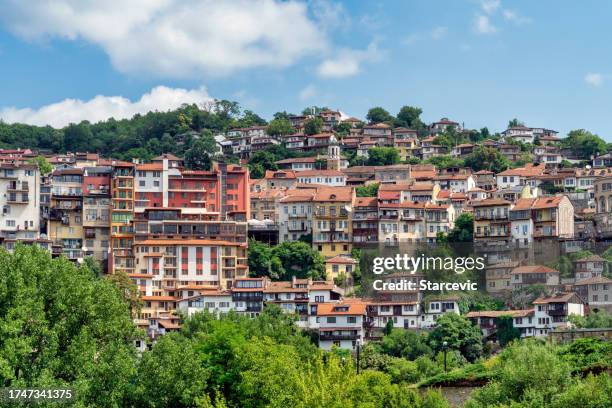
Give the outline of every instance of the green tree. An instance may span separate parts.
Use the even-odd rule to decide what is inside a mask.
[[[248,253],[248,263],[250,276],[255,277],[269,276],[273,279],[279,279],[285,272],[279,259],[274,257],[271,247],[254,239],[249,240]]]
[[[206,134],[197,139],[185,153],[185,167],[196,170],[210,170],[212,165],[211,157],[216,153],[216,143],[212,135]]]
[[[436,352],[443,351],[443,342],[447,342],[448,347],[459,351],[469,361],[473,361],[482,355],[482,335],[480,329],[464,317],[453,313],[446,313],[437,319],[435,328],[433,329],[428,338],[429,346]]]
[[[516,118],[512,119],[508,122],[508,128],[515,127],[524,126],[524,122],[521,121]]]
[[[473,238],[473,214],[469,213],[462,213],[455,221],[453,229],[447,234],[446,241],[451,242],[472,242]]]
[[[462,159],[456,158],[449,155],[442,155],[440,156],[435,156],[427,160],[427,163],[432,164],[438,169],[442,169],[458,167],[465,167],[465,163]]]
[[[280,276],[281,280],[289,280],[294,276],[301,278],[325,279],[325,269],[324,260],[320,253],[307,244],[302,242],[297,241],[295,242],[284,242],[278,245],[273,248],[273,255],[279,259],[285,272],[284,276]]]
[[[79,124],[71,124],[64,129],[64,147],[66,151],[75,152],[83,152],[88,151],[91,145],[93,138],[89,122],[84,121]]]
[[[251,171],[252,178],[263,178],[266,170],[278,170],[278,165],[276,164],[277,158],[270,152],[266,150],[261,150],[254,153],[251,157],[248,164]]]
[[[607,312],[606,310],[600,310],[596,311],[592,311],[585,317],[577,315],[569,315],[568,320],[578,328],[607,328],[612,327],[612,314]]]
[[[308,119],[304,124],[304,133],[307,135],[313,135],[321,133],[323,125],[323,120],[319,117],[313,117],[315,118]]]
[[[534,341],[514,342],[501,353],[496,379],[484,387],[474,392],[469,402],[464,405],[468,408],[499,406],[526,406],[550,406],[551,401],[565,389],[571,382],[570,369],[568,365],[562,361],[552,348]]]
[[[501,172],[509,168],[510,164],[506,157],[499,152],[499,150],[491,147],[478,146],[474,151],[465,158],[465,165],[474,171],[487,170],[497,173]]]
[[[128,306],[123,299],[118,287],[108,280],[98,277],[85,266],[77,266],[63,257],[52,259],[48,252],[35,246],[18,245],[12,254],[0,250],[0,349],[0,381],[4,386],[24,388],[42,387],[47,388],[74,387],[78,405],[83,406],[125,406],[131,395],[131,383],[136,371],[136,353],[132,342],[141,336],[132,322]]]
[[[352,128],[350,123],[345,122],[341,122],[336,125],[335,124],[334,131],[340,136],[344,136],[348,135],[351,129]]]
[[[144,353],[138,372],[138,399],[143,406],[156,407],[183,407],[194,406],[197,398],[205,394],[207,387],[207,381],[210,374],[203,364],[197,349],[197,343],[179,334],[169,333],[159,338],[150,352]]]
[[[356,196],[359,197],[377,197],[378,192],[379,188],[379,183],[373,183],[368,185],[360,186],[356,187]]]
[[[392,331],[384,336],[379,346],[381,352],[394,357],[400,357],[415,361],[419,356],[432,356],[432,350],[427,344],[427,335],[417,333],[417,332],[401,329],[393,329]]]
[[[575,155],[582,159],[587,160],[594,156],[606,153],[608,151],[606,142],[597,135],[583,129],[579,129],[577,130],[573,130],[569,132],[567,138],[563,139],[561,142],[562,147],[572,149]]]
[[[509,315],[500,316],[496,319],[497,331],[496,335],[500,345],[504,346],[516,339],[520,339],[521,334],[518,328],[514,327],[513,322],[513,317]]]
[[[401,127],[405,127],[411,129],[418,129],[423,125],[421,121],[420,116],[423,110],[417,107],[407,106],[403,106],[398,113],[396,119],[396,125]]]
[[[381,166],[397,164],[400,162],[400,157],[398,149],[391,147],[373,147],[368,150],[368,154],[367,165],[374,166]]]
[[[41,175],[46,175],[52,172],[53,168],[44,156],[38,156],[29,160],[29,163],[37,165],[39,169]]]
[[[390,115],[388,111],[381,107],[374,107],[369,110],[366,117],[369,122],[374,124],[379,123],[387,122],[392,123],[394,120],[393,116]]]
[[[270,122],[267,129],[267,133],[272,136],[280,136],[287,135],[295,133],[295,129],[292,126],[288,119],[284,118],[276,118]]]

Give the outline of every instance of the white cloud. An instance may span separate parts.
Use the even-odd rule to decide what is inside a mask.
[[[584,81],[589,85],[594,87],[598,87],[602,85],[604,81],[604,75],[603,75],[599,73],[587,73],[584,78]]]
[[[121,72],[173,77],[197,77],[203,74],[222,75],[242,69],[265,67],[285,67],[308,55],[323,55],[329,46],[327,37],[317,18],[309,18],[307,4],[295,1],[265,0],[124,0],[120,1],[98,0],[33,0],[25,2],[21,0],[0,0],[0,20],[9,31],[28,40],[43,40],[51,38],[80,39],[99,45],[109,56],[113,65]],[[337,9],[329,8],[322,15],[338,15]]]
[[[342,49],[335,55],[326,59],[318,66],[317,71],[321,77],[332,78],[341,78],[355,75],[360,72],[362,63],[376,61],[381,59],[384,53],[378,49],[376,43],[371,43],[366,50]]]
[[[496,33],[497,29],[490,21],[489,17],[484,15],[477,15],[474,21],[474,29],[477,33],[482,34],[489,34]]]
[[[338,3],[334,3],[327,0],[311,0],[310,4],[313,15],[318,22],[322,29],[328,30],[335,29],[346,29],[350,26],[351,22],[349,15],[345,10],[342,4]]]
[[[157,86],[149,92],[142,95],[139,100],[133,102],[123,96],[107,96],[99,95],[89,100],[85,101],[78,99],[67,99],[35,109],[29,108],[18,108],[14,107],[0,108],[0,119],[9,123],[23,123],[35,125],[49,125],[59,128],[71,123],[77,123],[83,120],[94,122],[105,120],[112,117],[116,119],[129,118],[138,113],[145,113],[151,111],[165,111],[178,108],[183,104],[192,104],[205,105],[212,101],[205,88],[191,90],[161,86]]]
[[[402,44],[407,45],[411,45],[415,44],[418,40],[419,39],[419,35],[415,33],[414,33],[405,37],[401,40]]]
[[[500,6],[502,1],[498,0],[482,0],[481,2],[481,6],[483,11],[488,14],[492,14],[496,12]]]
[[[314,85],[310,84],[303,88],[299,93],[299,99],[303,101],[309,101],[316,97],[317,93],[317,91]]]
[[[527,23],[531,22],[531,19],[527,17],[519,15],[518,13],[512,10],[506,9],[502,11],[502,13],[505,19],[518,25],[526,24]]]
[[[434,28],[431,32],[431,37],[436,40],[442,39],[447,34],[448,30],[448,28],[443,26],[441,26]]]

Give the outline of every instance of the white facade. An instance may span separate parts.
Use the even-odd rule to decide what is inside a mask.
[[[40,175],[37,167],[28,165],[14,166],[3,165],[0,169],[0,205],[2,209],[0,221],[0,229],[5,239],[28,240],[34,240],[39,238],[40,220]]]

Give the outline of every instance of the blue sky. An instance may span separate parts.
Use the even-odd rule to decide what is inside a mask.
[[[168,109],[181,102],[203,102],[210,98],[236,100],[268,118],[279,109],[298,113],[303,107],[315,104],[336,108],[351,116],[364,117],[369,107],[381,105],[394,114],[405,104],[422,107],[426,122],[446,116],[473,128],[488,126],[491,131],[502,131],[510,118],[517,117],[532,126],[553,128],[564,134],[571,129],[586,128],[612,142],[612,53],[610,47],[612,2],[591,0],[587,8],[574,1],[481,1],[477,0],[415,1],[278,2],[267,0],[217,2],[202,0],[124,0],[119,2],[63,0],[53,2],[0,0],[0,119],[58,126],[81,118],[94,120],[110,115],[121,117],[149,109]]]

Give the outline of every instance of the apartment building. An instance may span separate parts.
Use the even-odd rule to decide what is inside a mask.
[[[0,196],[0,204],[2,208],[2,218],[0,222],[0,238],[5,249],[11,250],[17,241],[29,243],[40,242],[40,209],[41,205],[39,191],[41,187],[41,177],[37,166],[15,161],[17,162],[3,162],[0,166],[0,188],[2,192]]]
[[[391,126],[385,123],[378,123],[376,124],[369,124],[363,126],[363,138],[370,141],[375,142],[377,146],[381,147],[384,146],[393,146],[393,132]]]
[[[535,199],[531,207],[532,218],[534,226],[533,235],[534,239],[553,238],[557,239],[564,238],[574,238],[574,207],[566,195],[552,197],[542,197]]]
[[[604,310],[608,312],[612,312],[612,279],[601,276],[577,280],[572,289],[585,301],[588,306],[590,311],[595,311]]]
[[[535,336],[545,336],[551,331],[560,328],[569,327],[568,318],[571,315],[585,316],[584,301],[573,291],[568,293],[557,293],[553,295],[538,298],[533,303],[535,310],[534,318],[535,326],[534,328]]]
[[[110,189],[112,170],[111,166],[97,166],[83,168],[83,216],[82,220],[83,224],[83,256],[90,256],[99,261],[104,271],[107,271],[110,246],[110,229],[111,193]]]
[[[457,122],[450,120],[445,117],[436,122],[432,123],[429,128],[431,134],[437,134],[446,132],[449,128],[455,131],[461,131],[461,125]]]
[[[330,282],[335,282],[337,278],[344,279],[350,281],[352,278],[352,274],[356,271],[357,262],[354,258],[344,255],[338,255],[325,261],[326,279]]]
[[[465,316],[467,318],[474,324],[479,326],[484,337],[489,340],[494,339],[498,329],[498,320],[500,317],[507,316],[511,317],[513,326],[520,330],[522,338],[526,337],[530,337],[534,335],[533,331],[534,323],[533,324],[534,309],[526,309],[524,310],[483,311],[468,312]]]
[[[530,265],[526,266],[519,266],[513,269],[511,273],[512,285],[512,289],[518,289],[536,284],[543,285],[549,290],[553,290],[559,286],[560,282],[560,275],[559,271],[543,265]]]
[[[545,164],[527,164],[526,166],[518,168],[505,170],[496,175],[496,182],[498,190],[511,187],[520,186],[527,184],[527,180],[531,178],[543,175],[545,170]]]
[[[332,303],[321,303],[317,305],[317,317],[319,320],[319,347],[325,350],[331,350],[333,346],[341,348],[352,350],[356,348],[358,344],[363,344],[365,339],[365,332],[364,323],[367,317],[366,310],[367,304],[360,300],[345,299],[341,301]]]
[[[489,294],[496,295],[505,296],[513,289],[511,272],[518,266],[518,262],[500,262],[487,265],[485,270],[486,290]]]
[[[305,170],[303,171],[297,172],[296,176],[298,183],[323,185],[331,187],[341,187],[346,185],[347,177],[341,170]]]
[[[63,254],[69,259],[76,261],[83,259],[82,249],[83,245],[83,170],[78,168],[65,168],[56,170],[52,174],[52,190],[48,229],[50,238],[52,242],[53,254],[58,255]]]
[[[354,207],[353,215],[352,219],[353,243],[355,246],[378,242],[378,227],[379,223],[378,210],[378,201],[376,197],[356,197]]]
[[[114,273],[118,272],[129,273],[135,272],[134,258],[133,254],[134,232],[133,224],[134,214],[134,188],[135,166],[133,163],[117,161],[112,161],[111,194],[111,202],[112,204],[110,213],[111,225],[111,251],[109,254],[109,272]]]
[[[488,199],[471,203],[474,213],[474,243],[485,243],[506,245],[510,243],[511,239],[511,225],[509,215],[511,203],[505,200],[497,199]]]
[[[424,304],[424,315],[421,316],[422,327],[433,326],[435,325],[435,321],[441,316],[446,313],[460,314],[459,303],[459,297],[454,295],[434,295],[425,299]]]
[[[588,256],[574,261],[575,278],[578,280],[601,277],[603,274],[606,260],[600,256],[595,254],[593,254]]]
[[[296,241],[303,237],[313,234],[313,216],[314,200],[317,189],[291,189],[284,191],[284,195],[279,201],[279,242]]]
[[[266,221],[270,221],[277,225],[279,221],[280,200],[284,197],[284,193],[280,190],[273,189],[275,190],[266,190],[258,192],[254,192],[250,194],[250,202],[251,220]]]
[[[319,251],[324,258],[330,258],[342,254],[350,254],[352,249],[352,218],[353,206],[355,198],[355,190],[351,187],[337,187],[333,188],[323,187],[317,190],[313,200],[313,248]]]

